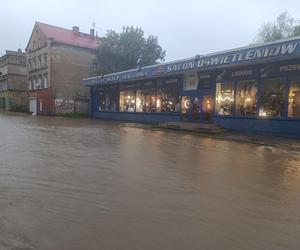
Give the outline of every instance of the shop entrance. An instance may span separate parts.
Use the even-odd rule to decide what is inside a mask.
[[[181,107],[181,115],[182,121],[189,122],[202,122],[207,123],[211,122],[213,109],[213,99],[211,95],[204,96],[193,96],[189,95],[191,96],[182,96]]]

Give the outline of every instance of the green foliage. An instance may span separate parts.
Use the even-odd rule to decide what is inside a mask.
[[[101,45],[98,50],[97,55],[97,62],[99,69],[99,73],[103,75],[120,71],[132,69],[138,66],[145,66],[155,64],[164,60],[165,52],[162,48],[158,43],[157,37],[151,35],[146,38],[144,36],[144,31],[140,28],[135,28],[131,26],[127,26],[129,27],[124,27],[121,33],[111,30],[107,31],[107,33],[101,40]]]
[[[261,27],[261,28],[255,40],[257,42],[271,42],[282,39],[298,36],[300,35],[300,27],[299,20],[298,20],[291,18],[289,14],[285,11],[278,16],[275,22],[264,23]]]

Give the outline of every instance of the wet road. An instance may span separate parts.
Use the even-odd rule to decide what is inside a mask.
[[[127,127],[123,124],[115,122],[40,117],[0,115],[0,249],[79,250],[110,249],[114,250],[157,249],[226,249],[230,250],[277,249],[300,249],[300,161],[299,142],[289,141],[294,147],[290,150],[284,146],[273,147],[221,140],[180,133]]]

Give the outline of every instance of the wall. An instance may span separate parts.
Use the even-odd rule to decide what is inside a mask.
[[[95,51],[91,50],[73,47],[60,44],[54,44],[51,51],[52,69],[51,75],[53,94],[55,105],[55,114],[74,113],[88,113],[89,105],[89,88],[84,86],[82,83],[82,79],[92,75],[92,64],[95,59]]]
[[[264,119],[229,118],[230,117],[214,117],[213,122],[225,128],[230,129],[248,132],[258,132],[262,133],[281,134],[289,135],[294,136],[300,136],[300,120]]]

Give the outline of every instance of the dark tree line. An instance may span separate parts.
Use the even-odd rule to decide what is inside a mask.
[[[106,74],[122,71],[144,66],[155,64],[163,61],[166,53],[158,43],[157,37],[150,35],[146,38],[144,32],[141,28],[135,28],[131,26],[123,28],[122,32],[119,33],[110,29],[105,36],[101,38],[101,45],[98,50],[97,55],[97,61],[99,69],[99,73],[103,75]]]

